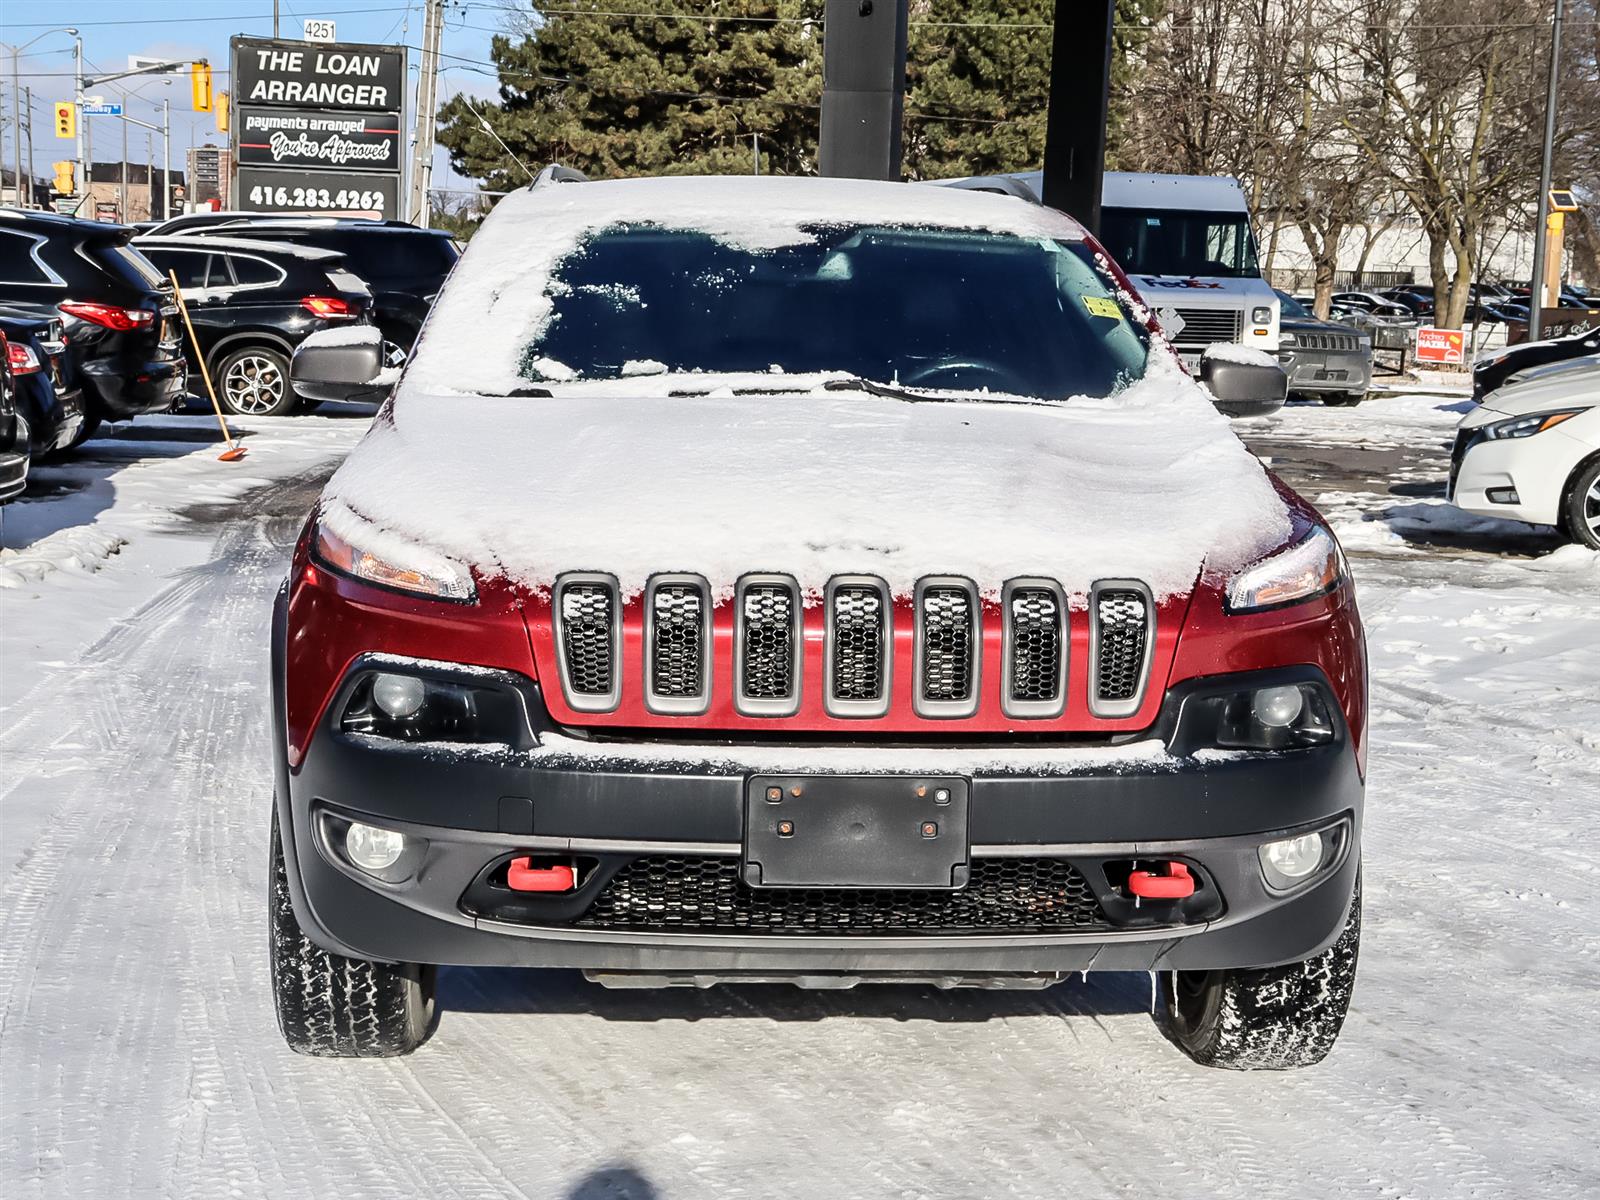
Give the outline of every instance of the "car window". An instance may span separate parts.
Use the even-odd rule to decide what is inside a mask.
[[[319,235],[312,243],[346,254],[351,270],[367,279],[442,279],[454,265],[459,253],[450,239],[441,236],[373,231],[368,233],[342,230]]]
[[[1245,278],[1260,276],[1254,239],[1246,215],[1217,212],[1112,208],[1103,209],[1101,242],[1124,270],[1136,274]]]
[[[1308,309],[1292,296],[1281,291],[1276,293],[1280,302],[1281,316],[1295,318],[1309,318],[1314,316]]]
[[[0,231],[0,281],[8,283],[36,284],[50,282],[50,277],[33,254],[37,243],[33,237],[9,231]]]
[[[199,252],[152,248],[142,252],[147,260],[156,267],[164,279],[169,271],[175,273],[180,287],[187,289],[198,289],[206,287],[207,267],[211,255]]]
[[[85,254],[93,261],[125,283],[140,288],[158,288],[168,281],[141,252],[126,244],[102,241],[89,243],[85,248]]]
[[[646,364],[672,371],[788,373],[843,372],[888,384],[993,391],[1050,398],[1110,394],[1145,371],[1148,337],[1082,245],[977,232],[851,225],[813,230],[814,241],[769,250],[753,250],[725,244],[702,232],[625,225],[594,234],[560,264],[549,281],[551,316],[525,350],[523,373],[530,378],[617,378]]]
[[[225,256],[232,268],[238,284],[242,286],[255,286],[276,284],[284,277],[284,272],[264,260],[243,254]]]

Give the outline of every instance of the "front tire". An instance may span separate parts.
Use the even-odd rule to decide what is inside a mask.
[[[294,914],[274,801],[269,892],[270,968],[279,1028],[288,1045],[298,1053],[318,1057],[355,1058],[395,1057],[411,1053],[430,1037],[436,1025],[435,967],[412,964],[388,964],[344,957],[322,949],[306,937]]]
[[[1595,457],[1580,466],[1574,475],[1563,508],[1565,530],[1574,541],[1591,549],[1600,550],[1600,457]]]
[[[1162,1033],[1197,1064],[1233,1070],[1284,1070],[1316,1065],[1331,1051],[1347,1014],[1356,974],[1360,932],[1361,895],[1358,883],[1344,930],[1331,948],[1307,960],[1271,968],[1163,972],[1156,1022]]]
[[[247,347],[227,352],[212,368],[212,377],[221,405],[229,414],[239,416],[281,416],[292,412],[299,402],[290,382],[290,366],[288,358],[278,350],[266,347]]]

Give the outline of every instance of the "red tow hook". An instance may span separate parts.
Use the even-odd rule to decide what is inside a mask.
[[[1170,900],[1186,898],[1193,895],[1196,889],[1196,883],[1187,866],[1179,861],[1156,864],[1164,872],[1159,874],[1151,871],[1135,870],[1130,873],[1127,884],[1129,891],[1139,898]]]
[[[511,860],[508,866],[507,879],[508,886],[513,890],[524,892],[553,893],[573,891],[575,884],[575,871],[572,866],[559,864],[547,867],[532,868],[529,856]]]

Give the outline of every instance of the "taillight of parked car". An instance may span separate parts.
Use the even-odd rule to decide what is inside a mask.
[[[125,332],[153,328],[157,314],[152,310],[140,308],[130,308],[90,301],[66,301],[57,306],[63,313],[114,331]]]
[[[35,373],[42,369],[42,364],[38,356],[30,345],[13,341],[7,343],[6,352],[11,371],[14,376]]]
[[[354,309],[348,301],[338,297],[329,297],[312,296],[301,299],[301,306],[320,318],[329,319],[352,318],[357,315]]]

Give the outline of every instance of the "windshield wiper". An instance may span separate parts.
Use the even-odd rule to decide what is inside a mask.
[[[897,399],[909,402],[946,402],[956,398],[929,394],[916,393],[853,375],[840,378],[829,379],[822,384],[825,391],[859,391],[879,397]]]

